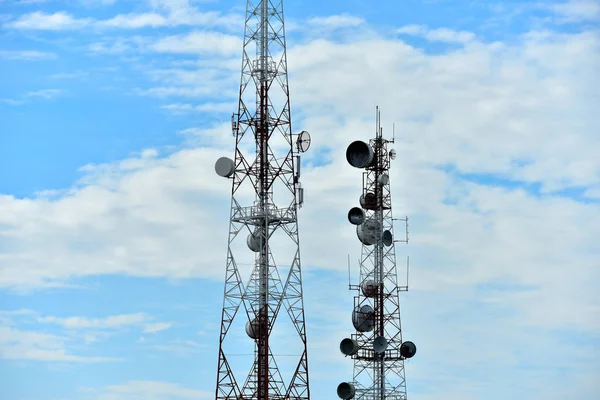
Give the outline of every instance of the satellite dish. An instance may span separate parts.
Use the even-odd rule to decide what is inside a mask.
[[[233,174],[235,170],[235,166],[234,161],[227,157],[221,157],[216,161],[215,166],[215,170],[218,175],[224,177],[229,177]]]
[[[255,339],[258,337],[259,325],[258,320],[259,319],[255,318],[251,320],[250,320],[246,323],[246,327],[245,329],[247,334],[250,338]]]
[[[373,210],[377,208],[377,199],[375,194],[371,192],[367,192],[367,193],[360,196],[359,201],[360,204],[362,208],[366,209]]]
[[[360,141],[353,141],[348,147],[346,152],[346,156],[348,163],[354,167],[359,168],[364,168],[368,167],[372,165],[375,159],[374,151],[371,146],[364,142]]]
[[[389,153],[390,159],[393,160],[396,158],[396,151],[393,149],[391,149]]]
[[[358,351],[358,344],[355,340],[348,338],[346,338],[341,341],[340,346],[340,350],[343,354],[347,356],[356,354]]]
[[[348,382],[343,382],[338,385],[337,391],[338,397],[339,397],[344,400],[348,400],[354,398],[355,394],[355,388],[353,384]]]
[[[392,245],[393,241],[393,237],[392,233],[388,230],[385,230],[383,233],[382,238],[383,244],[388,247]]]
[[[363,210],[361,208],[357,207],[353,207],[353,208],[349,210],[348,217],[349,222],[354,225],[359,225],[363,223],[365,219],[365,214]]]
[[[386,350],[388,343],[386,338],[382,336],[379,336],[374,339],[373,346],[374,351],[379,354],[383,353]]]
[[[403,342],[400,348],[400,352],[403,357],[408,358],[412,358],[416,353],[416,346],[413,342],[409,341],[405,341],[407,342]]]
[[[370,279],[366,280],[362,283],[361,288],[362,292],[365,297],[369,297],[371,298],[375,296],[377,292],[377,287],[374,280]]]
[[[389,180],[389,176],[386,174],[381,174],[378,179],[378,183],[383,186],[384,185],[388,184]]]
[[[309,149],[311,142],[311,138],[309,133],[305,131],[302,131],[299,135],[296,142],[297,146],[299,152],[305,152]]]

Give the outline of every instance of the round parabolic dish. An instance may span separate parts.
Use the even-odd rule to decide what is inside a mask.
[[[215,166],[215,170],[218,175],[224,177],[229,177],[234,173],[235,169],[234,161],[227,157],[221,157],[216,161]]]
[[[345,355],[353,355],[357,353],[358,351],[358,345],[356,341],[350,338],[346,338],[341,341],[340,346],[340,351]]]
[[[389,176],[387,174],[383,174],[379,176],[378,180],[379,184],[383,186],[384,185],[388,184],[389,180]]]
[[[247,238],[247,245],[251,251],[255,252],[259,252],[260,250],[260,239],[261,231],[260,229],[256,229],[253,233],[249,234]]]
[[[359,202],[362,208],[371,210],[376,208],[377,206],[377,202],[376,197],[374,193],[369,192],[364,195],[360,195]]]
[[[368,332],[374,329],[374,313],[373,308],[369,305],[364,305],[361,307],[356,307],[352,315],[352,321],[354,326],[357,331],[362,332]]]
[[[348,147],[346,152],[346,156],[348,163],[354,167],[358,168],[362,168],[370,166],[373,162],[374,158],[374,153],[372,148],[367,143],[360,141],[353,141]]]
[[[376,244],[382,233],[381,228],[379,221],[373,218],[369,218],[362,224],[357,227],[357,235],[359,239],[363,244],[367,245],[371,245]]]
[[[391,232],[392,231],[386,230],[383,233],[382,238],[383,244],[388,247],[392,245],[393,241],[393,236]]]
[[[403,357],[408,358],[412,358],[416,353],[416,346],[413,342],[409,341],[404,341],[406,342],[403,342],[400,348],[400,352]]]
[[[302,131],[299,135],[297,141],[297,146],[299,151],[301,152],[305,152],[309,149],[311,142],[311,138],[309,133],[305,131]]]
[[[258,337],[258,321],[256,318],[251,321],[248,321],[245,329],[247,334],[250,338],[255,339]]]
[[[388,344],[387,339],[383,336],[379,336],[374,339],[373,346],[374,352],[379,354],[385,352],[386,349]]]
[[[348,382],[343,382],[338,385],[337,391],[338,397],[344,400],[348,400],[354,398],[355,394],[355,389],[353,384]]]
[[[376,293],[376,289],[375,282],[374,280],[366,280],[361,284],[361,288],[362,292],[365,297],[374,297]]]
[[[363,223],[365,218],[365,215],[364,210],[358,207],[354,207],[349,210],[348,217],[349,222],[354,225],[359,225]]]

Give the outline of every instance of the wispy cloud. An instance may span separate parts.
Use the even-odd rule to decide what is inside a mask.
[[[48,30],[52,31],[69,30],[73,30],[82,28],[91,24],[94,20],[87,18],[79,19],[65,12],[58,12],[51,14],[37,11],[32,13],[26,14],[21,16],[17,19],[6,24],[5,27],[16,29],[31,30]]]
[[[345,14],[340,15],[336,15],[324,17],[317,17],[309,19],[308,22],[310,25],[327,28],[334,29],[350,27],[355,27],[364,24],[365,20],[362,18]]]
[[[0,98],[0,102],[12,106],[17,106],[25,104],[25,101],[17,99],[5,98]]]
[[[65,347],[68,338],[50,334],[33,331],[27,331],[21,330],[7,326],[0,326],[0,357],[5,359],[16,360],[30,360],[43,361],[66,362],[113,362],[119,360],[115,358],[92,356],[81,356],[70,354]]]
[[[423,37],[428,40],[434,42],[459,43],[467,43],[474,40],[476,36],[474,33],[465,31],[457,31],[446,28],[431,29],[422,25],[408,25],[400,28],[395,31],[399,34],[402,34]]]
[[[570,0],[559,3],[557,3],[547,6],[553,11],[561,17],[562,21],[567,22],[572,22],[595,21],[600,20],[600,2],[597,0]]]
[[[216,32],[192,32],[187,34],[168,36],[160,39],[150,47],[154,51],[166,53],[203,54],[213,54],[230,55],[238,53],[242,45],[242,41],[239,37]]]
[[[42,60],[57,59],[57,54],[50,52],[46,52],[31,50],[22,50],[18,51],[14,50],[0,50],[0,58],[8,60],[20,60],[31,61]]]
[[[113,400],[132,400],[155,399],[206,399],[214,397],[214,393],[204,391],[190,388],[186,388],[178,384],[166,382],[150,381],[131,381],[121,384],[108,386],[100,390],[90,388],[85,391],[96,393],[101,396],[105,396]]]
[[[40,98],[47,99],[47,100],[55,98],[64,92],[60,89],[45,89],[43,90],[33,91],[26,93],[25,97],[36,98]]]

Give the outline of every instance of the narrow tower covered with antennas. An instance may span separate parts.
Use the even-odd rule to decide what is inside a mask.
[[[217,160],[215,167],[217,174],[232,180],[232,193],[223,308],[220,333],[216,390],[216,399],[249,400],[309,399],[308,367],[297,217],[297,212],[303,201],[303,190],[300,184],[300,153],[307,151],[311,140],[307,132],[292,134],[287,71],[286,44],[282,1],[247,0],[238,112],[232,116],[232,126],[235,143],[235,159],[224,157]],[[277,354],[273,347],[278,341],[285,354]],[[278,355],[285,355],[284,367],[278,366]],[[288,330],[278,326],[280,321],[288,323]],[[274,328],[278,335],[272,335]]]
[[[388,400],[403,400],[407,399],[404,365],[404,360],[413,357],[417,348],[411,341],[403,341],[400,316],[399,292],[408,291],[408,281],[406,287],[398,285],[394,242],[408,242],[408,218],[396,219],[405,222],[405,237],[400,240],[394,237],[389,173],[390,163],[396,156],[395,149],[388,150],[388,144],[394,141],[383,139],[379,110],[377,109],[375,138],[366,143],[361,141],[352,142],[347,148],[346,157],[351,166],[364,169],[362,191],[359,200],[360,207],[353,207],[348,214],[349,223],[356,225],[357,236],[362,245],[360,264],[360,280],[358,285],[350,285],[350,290],[356,291],[351,319],[356,332],[340,342],[340,351],[354,360],[354,374],[352,381],[339,383],[337,393],[341,399]]]

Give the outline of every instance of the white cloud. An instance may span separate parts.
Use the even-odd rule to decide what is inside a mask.
[[[160,107],[174,114],[183,114],[193,112],[224,112],[231,113],[236,108],[236,104],[229,102],[223,102],[219,103],[206,103],[195,105],[187,103],[179,103],[167,104]]]
[[[423,37],[428,40],[434,42],[457,43],[467,43],[473,41],[476,37],[474,33],[465,31],[457,31],[446,28],[431,29],[422,25],[406,25],[396,30],[397,33],[406,35],[419,36]]]
[[[160,322],[156,323],[148,324],[144,329],[144,333],[156,333],[170,328],[172,325],[171,323]]]
[[[28,92],[25,96],[28,97],[50,99],[54,98],[60,95],[63,91],[59,89],[45,89],[41,90]]]
[[[74,317],[60,318],[52,316],[42,317],[38,319],[39,322],[57,324],[70,329],[100,328],[101,329],[115,329],[130,325],[138,325],[148,321],[151,319],[148,315],[141,313],[137,313],[135,314],[127,314],[111,316],[103,318]],[[155,324],[150,325],[154,326]]]
[[[13,50],[0,50],[0,58],[8,60],[23,60],[30,61],[39,60],[56,59],[57,57],[56,53],[38,51],[32,50],[19,50],[21,51]]]
[[[9,326],[0,326],[0,357],[5,359],[16,360],[28,360],[62,362],[102,362],[119,361],[116,359],[107,357],[89,356],[79,356],[68,353],[64,344],[69,338],[33,331],[26,331],[13,328]]]
[[[184,387],[178,384],[166,382],[150,381],[131,381],[121,384],[108,386],[99,391],[92,389],[87,390],[97,392],[98,399],[105,400],[144,400],[148,399],[157,400],[186,399],[202,399],[209,398],[215,394],[200,390]]]
[[[569,0],[560,3],[556,3],[550,6],[549,7],[556,13],[562,17],[565,22],[593,21],[600,20],[600,3],[596,0]]]
[[[151,49],[158,52],[169,53],[207,54],[215,54],[228,55],[240,53],[242,42],[239,37],[216,32],[209,32],[193,32],[186,34],[169,36],[162,38],[152,45]]]
[[[7,104],[11,106],[16,106],[23,105],[25,102],[23,100],[7,98],[2,98],[1,97],[0,102]]]
[[[359,26],[365,23],[363,18],[353,16],[345,14],[337,15],[325,17],[318,17],[312,18],[307,22],[311,25],[327,28],[334,29]]]
[[[119,14],[111,18],[100,20],[89,18],[78,18],[66,12],[61,11],[50,14],[38,11],[22,15],[16,19],[3,25],[8,28],[26,30],[48,30],[52,31],[81,29],[91,27],[99,29],[132,29],[186,26],[220,27],[226,29],[234,29],[244,23],[243,17],[235,14],[222,14],[218,12],[201,12],[185,2],[175,2],[166,7],[157,7],[162,13],[150,12]]]
[[[49,14],[39,11],[23,15],[17,19],[6,24],[7,27],[16,29],[47,30],[69,30],[82,28],[91,24],[93,20],[89,19],[78,19],[65,12],[58,12],[51,14]]]

